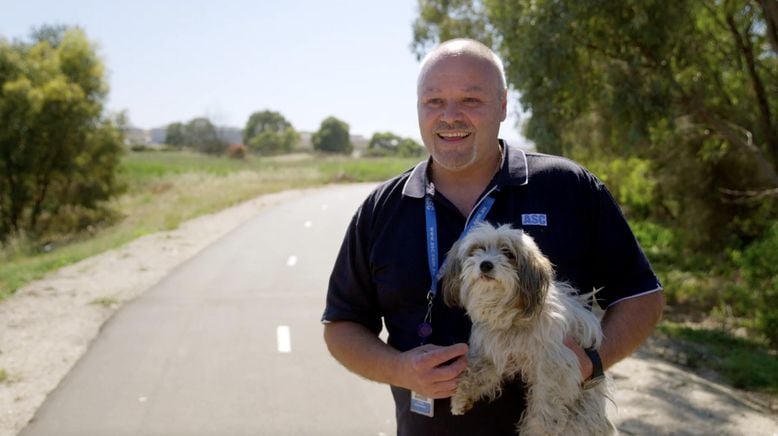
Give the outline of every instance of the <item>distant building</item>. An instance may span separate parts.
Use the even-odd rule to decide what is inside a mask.
[[[229,127],[217,126],[217,133],[220,139],[221,139],[229,144],[239,144],[243,142],[243,136],[242,129],[233,127]]]
[[[149,130],[151,142],[157,144],[165,144],[167,133],[167,126],[163,127],[153,128]]]
[[[126,146],[146,145],[151,142],[148,131],[135,127],[127,127],[123,129],[124,137],[124,142]]]

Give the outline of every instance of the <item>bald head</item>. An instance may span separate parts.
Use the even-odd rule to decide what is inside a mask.
[[[417,84],[417,88],[423,81],[425,75],[429,69],[443,59],[452,58],[468,58],[487,63],[494,70],[495,78],[499,84],[499,91],[503,92],[507,90],[507,86],[503,64],[499,57],[487,46],[475,40],[461,38],[446,41],[442,43],[425,56],[421,63]]]

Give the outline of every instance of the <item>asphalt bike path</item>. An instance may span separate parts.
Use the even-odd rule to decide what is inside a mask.
[[[347,372],[330,357],[322,340],[321,319],[328,277],[347,225],[357,206],[373,186],[358,185],[315,192],[301,199],[267,209],[174,270],[158,284],[120,309],[105,325],[89,349],[55,391],[48,398],[22,436],[221,435],[387,435],[395,433],[393,404],[387,387],[365,381]]]

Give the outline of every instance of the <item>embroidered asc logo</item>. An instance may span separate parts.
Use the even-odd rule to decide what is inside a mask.
[[[527,226],[547,226],[547,218],[546,214],[522,214],[522,225]]]

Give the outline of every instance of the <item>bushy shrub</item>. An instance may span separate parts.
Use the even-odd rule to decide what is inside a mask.
[[[753,242],[743,249],[730,251],[730,256],[733,262],[739,268],[740,281],[729,289],[728,295],[732,301],[737,314],[749,315],[753,322],[755,329],[764,334],[773,346],[778,346],[778,290],[778,221],[774,221],[763,238]]]
[[[230,144],[227,149],[226,153],[228,157],[241,160],[245,159],[248,152],[247,146],[243,144]]]

